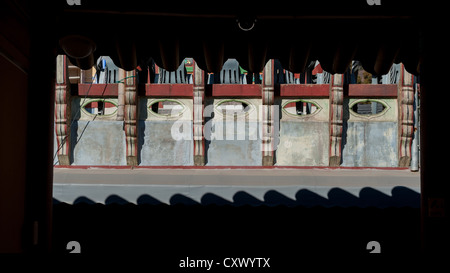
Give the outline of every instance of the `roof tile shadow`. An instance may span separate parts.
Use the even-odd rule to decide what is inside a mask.
[[[92,200],[84,196],[81,196],[77,198],[73,201],[73,205],[81,204],[85,204],[92,205],[97,203]]]
[[[270,190],[265,193],[264,198],[265,204],[269,206],[286,205],[284,206],[292,207],[298,205],[298,202],[275,190]]]
[[[131,203],[127,200],[115,194],[113,194],[109,196],[105,199],[105,205],[106,205],[116,204],[123,205]]]
[[[263,201],[262,201],[258,199],[252,195],[246,192],[242,191],[239,191],[235,193],[233,197],[234,205],[238,206],[249,205],[254,206],[258,206],[263,205]]]
[[[340,188],[331,188],[328,193],[328,197],[330,204],[330,205],[335,206],[346,207],[350,207],[355,206],[360,207],[361,205],[361,200],[356,196]]]
[[[392,195],[393,201],[395,206],[400,207],[404,207],[406,206],[415,208],[419,208],[420,206],[420,193],[417,192],[409,188],[402,186],[397,186],[392,189]]]
[[[297,204],[301,206],[309,207],[320,206],[328,207],[329,205],[329,200],[307,189],[301,189],[295,194]]]
[[[137,200],[137,204],[140,205],[145,205],[143,204],[152,205],[159,205],[164,204],[161,201],[147,194],[142,194],[144,195],[139,196]]]
[[[172,196],[169,201],[170,205],[180,205],[178,204],[187,205],[197,205],[201,204],[192,199],[181,194],[176,194]]]
[[[362,206],[383,208],[390,207],[394,204],[393,203],[392,197],[380,191],[370,187],[366,187],[362,188],[359,194],[360,203]]]
[[[212,205],[212,204],[221,206],[226,205],[232,205],[233,203],[215,194],[211,193],[207,193],[203,195],[201,199],[201,204],[204,205]]]

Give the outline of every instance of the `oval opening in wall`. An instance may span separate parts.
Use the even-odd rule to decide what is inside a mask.
[[[351,112],[352,110],[355,114],[367,116],[375,115],[383,112],[386,108],[386,106],[378,101],[372,100],[363,100],[365,101],[360,101],[356,103],[354,103],[351,107]]]
[[[290,101],[286,103],[283,107],[283,110],[292,115],[300,116],[304,116],[313,114],[317,112],[317,111],[321,108],[314,103],[309,101],[298,100],[294,100],[296,101]]]
[[[245,114],[249,112],[251,108],[250,104],[244,101],[238,100],[227,100],[222,102],[217,105],[217,110],[224,115],[238,115]]]
[[[112,102],[106,100],[100,99],[102,100],[92,100],[82,106],[83,110],[89,114],[101,116],[105,116],[112,115],[116,112],[118,108],[116,104]]]
[[[160,115],[171,117],[175,117],[181,115],[185,108],[184,105],[177,101],[173,100],[159,100],[152,103],[149,108],[153,113]]]

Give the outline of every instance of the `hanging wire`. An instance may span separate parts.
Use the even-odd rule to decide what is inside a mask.
[[[70,134],[70,131],[75,120],[73,117],[69,127],[68,128],[68,132],[67,134],[61,142],[56,151],[53,158],[54,165],[55,167],[58,162],[59,164],[59,160],[55,162],[55,160],[59,151],[65,143],[67,139],[67,138]],[[96,73],[92,79],[87,92],[82,101],[81,105],[84,105],[84,103],[91,89],[92,85],[96,79],[97,73]],[[79,112],[80,114],[81,107],[79,107],[76,114],[73,116],[78,116]]]
[[[70,131],[75,120],[72,117],[72,120],[68,128],[68,132],[67,134],[61,142],[56,151],[53,158],[54,165],[55,167],[58,162],[59,164],[59,160],[55,162],[55,160],[59,151],[65,143],[67,141],[67,137],[70,135]],[[81,104],[82,105],[84,105],[84,103],[90,91],[93,84],[97,80],[97,74],[100,75],[98,74],[100,73],[95,73],[89,86],[88,90],[85,95]],[[80,115],[81,107],[79,107],[76,114],[73,116],[77,117],[79,113]],[[101,62],[103,58],[101,55],[100,59],[100,63]]]
[[[68,128],[68,132],[67,134],[61,142],[53,157],[54,166],[59,163],[59,160],[55,162],[55,160],[57,156],[59,151],[66,142],[72,128],[72,126],[76,119],[72,119],[72,120],[69,127]],[[74,114],[75,117],[79,115],[82,107],[81,106],[85,104],[84,103],[89,95],[89,93],[91,90],[92,85],[97,80],[97,74],[99,74],[100,73],[95,73],[94,77],[93,77],[85,96],[84,97],[75,115]],[[106,79],[105,82],[105,89],[104,87],[102,94],[99,96],[103,97],[102,104],[103,102],[103,111],[105,111],[105,102],[106,98],[102,96],[105,94],[106,89],[108,85],[108,79]],[[118,80],[113,83],[118,83],[125,84],[125,80],[127,79],[136,77],[136,75],[132,75],[134,76],[129,76]],[[83,134],[90,122],[90,120],[83,129],[83,130],[80,136],[75,143],[76,144],[80,141]],[[97,112],[91,121],[94,121],[97,117],[100,114]],[[100,57],[100,61],[101,61],[103,57]],[[108,77],[107,73],[105,76]]]
[[[62,141],[55,153],[53,159],[54,165],[55,167],[58,162],[59,164],[59,160],[55,162],[55,160],[59,151],[65,143],[67,141],[67,137],[70,135],[70,131],[74,122],[75,122],[75,119],[72,119],[70,126],[68,128],[68,133]],[[82,101],[79,108],[78,107],[77,113],[73,116],[77,117],[80,113],[82,106],[87,98],[91,89],[92,85],[95,81],[98,73],[96,73],[93,78],[92,82],[91,82],[87,92]],[[108,78],[104,81],[106,82],[105,87],[101,95],[101,97],[103,97],[102,104],[103,102],[104,107],[103,111],[105,111],[105,102],[106,98],[104,97],[103,96],[105,92],[107,88],[108,82]],[[118,80],[113,83],[125,84],[125,79],[136,77],[136,75],[131,75],[133,76],[128,76]],[[90,122],[90,120],[83,129],[83,130],[80,136],[76,141],[74,145],[78,143],[83,135],[83,134]],[[91,121],[94,121],[99,114],[97,112]],[[103,57],[101,57],[100,61],[101,61]],[[105,76],[108,77],[107,73]]]

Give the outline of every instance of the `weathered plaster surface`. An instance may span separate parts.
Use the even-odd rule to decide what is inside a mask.
[[[176,121],[162,121],[149,120],[145,121],[139,121],[139,131],[140,141],[139,145],[140,149],[140,165],[144,165],[163,166],[167,165],[188,166],[193,165],[193,144],[192,135],[193,129],[191,123],[184,123],[181,130],[187,130],[190,137],[189,139],[174,139],[171,133],[172,127]]]
[[[193,129],[191,120],[192,118],[192,100],[188,99],[169,99],[175,100],[183,106],[184,110],[175,116],[170,116],[158,115],[149,109],[150,105],[163,99],[155,99],[143,98],[140,100],[139,115],[139,144],[138,148],[140,151],[140,165],[159,166],[167,166],[171,165],[184,166],[188,166],[193,165]]]
[[[371,116],[357,115],[351,111],[351,105],[359,100],[345,98],[344,103],[342,154],[341,166],[358,167],[398,167],[398,108],[396,99],[376,99],[386,105],[386,110],[379,114]],[[227,98],[206,99],[205,110],[210,112],[205,114],[205,132],[206,165],[213,166],[260,166],[262,161],[260,111],[261,99],[244,99],[252,108],[252,112],[245,117],[244,126],[238,125],[237,118],[224,115],[216,109],[216,105]],[[139,103],[139,165],[180,165],[189,166],[194,164],[193,157],[192,99],[175,99],[186,108],[182,113],[174,117],[155,114],[148,107],[158,100],[146,98],[142,98]],[[329,99],[308,99],[303,100],[312,102],[319,107],[314,114],[303,116],[298,116],[286,113],[281,107],[293,99],[276,99],[275,104],[279,106],[280,123],[274,125],[279,129],[279,141],[275,151],[275,164],[281,166],[328,166],[329,150]],[[72,103],[72,114],[74,121],[71,127],[71,160],[73,165],[126,165],[125,147],[125,135],[123,129],[123,121],[116,121],[116,113],[109,115],[94,115],[80,109],[81,104],[89,103],[89,99],[83,102],[83,98],[75,98]],[[106,99],[114,104],[117,99]],[[178,137],[174,136],[174,132],[179,132]]]
[[[72,132],[71,137],[72,137],[71,141],[73,150],[73,165],[126,165],[125,149],[125,136],[123,132],[123,121],[109,121],[93,120],[95,121],[78,120],[73,123],[71,128]]]
[[[210,141],[206,140],[205,143],[207,146],[207,164],[205,165],[212,166],[261,166],[262,155],[261,148],[261,140],[224,140],[216,140]]]
[[[380,99],[387,107],[382,113],[367,117],[355,114],[349,110],[349,106],[356,102],[356,99],[346,99],[343,104],[348,106],[344,109],[343,148],[343,153],[342,166],[369,167],[398,167],[398,143],[397,100],[393,99]]]
[[[370,123],[366,122],[349,122],[344,125],[343,150],[343,159],[342,166],[369,167],[398,167],[397,131],[397,122],[374,122]]]
[[[281,124],[280,139],[280,143],[276,152],[276,165],[285,166],[328,166],[328,149],[329,145],[328,128],[328,122],[304,122],[282,121]]]
[[[82,109],[81,106],[97,99],[91,99],[75,98],[72,102],[72,115],[75,119],[71,127],[71,144],[73,165],[126,165],[125,148],[125,135],[123,131],[123,121],[116,121],[117,112],[110,115],[98,115],[90,114]],[[105,99],[105,101],[117,104],[117,99],[108,99]]]
[[[251,108],[249,114],[238,117],[224,115],[215,107],[225,99],[207,99],[205,103],[205,131],[206,163],[207,166],[261,166],[262,156],[262,152],[261,148],[262,142],[259,130],[261,126],[257,121],[260,115],[260,111],[261,99],[243,99]]]
[[[276,165],[283,166],[328,166],[329,148],[329,136],[328,113],[329,103],[328,99],[304,99],[304,101],[312,102],[319,107],[313,114],[302,116],[297,116],[290,114],[281,109],[280,134],[280,142],[276,151]],[[286,99],[282,99],[279,105],[285,105],[292,100]]]

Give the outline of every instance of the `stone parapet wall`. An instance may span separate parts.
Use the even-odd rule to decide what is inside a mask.
[[[397,84],[348,84],[348,75],[332,75],[329,83],[292,83],[280,84],[278,79],[290,72],[273,67],[277,64],[270,60],[263,71],[261,80],[254,79],[254,84],[207,84],[210,77],[193,62],[192,74],[186,76],[188,83],[151,83],[149,72],[147,81],[137,78],[144,73],[118,71],[123,78],[114,83],[106,84],[85,83],[73,84],[63,93],[59,87],[58,109],[63,109],[64,119],[60,118],[58,122],[65,121],[70,130],[57,131],[58,142],[55,146],[55,164],[72,165],[187,166],[296,166],[395,167],[407,167],[411,155],[410,134],[417,125],[410,121],[413,117],[408,111],[411,107],[410,93],[414,91],[413,77],[402,70]],[[62,58],[58,67],[58,73],[68,73],[64,66]],[[294,76],[302,78],[304,74]]]

